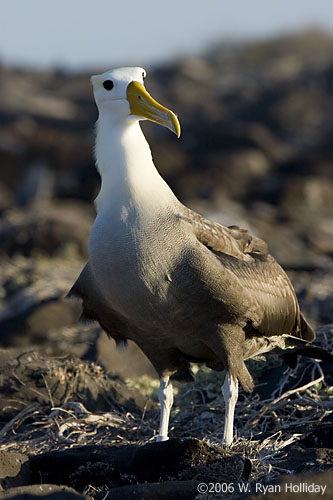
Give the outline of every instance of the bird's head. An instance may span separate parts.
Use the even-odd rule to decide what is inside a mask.
[[[147,72],[142,68],[138,67],[125,67],[111,70],[99,75],[92,76],[91,80],[93,88],[95,100],[100,113],[108,113],[112,114],[114,118],[119,120],[134,119],[140,120],[147,119],[166,127],[172,131],[179,137],[180,135],[180,125],[177,117],[172,111],[161,105],[151,97],[144,87],[144,80]]]

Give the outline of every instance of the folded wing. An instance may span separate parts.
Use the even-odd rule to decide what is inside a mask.
[[[247,292],[247,297],[251,297],[249,331],[254,335],[264,335],[268,336],[288,334],[311,342],[315,337],[314,333],[301,314],[293,287],[286,273],[268,252],[267,245],[263,240],[250,234],[247,230],[241,229],[236,226],[227,227],[207,219],[184,206],[183,212],[179,215],[182,220],[189,225],[199,241],[208,248],[220,261],[224,268],[229,270]]]

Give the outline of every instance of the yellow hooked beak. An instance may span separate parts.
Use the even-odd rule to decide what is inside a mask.
[[[179,139],[181,131],[177,116],[170,110],[161,105],[151,97],[142,84],[136,81],[132,81],[127,88],[127,99],[130,106],[130,110],[132,114],[146,118],[151,121],[155,122],[169,129],[176,134]]]

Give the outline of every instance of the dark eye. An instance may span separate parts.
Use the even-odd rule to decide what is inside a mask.
[[[103,87],[108,91],[112,90],[112,89],[114,86],[113,82],[111,80],[107,80],[103,82]]]
[[[145,80],[146,76],[144,72],[143,71],[142,76],[143,82]]]

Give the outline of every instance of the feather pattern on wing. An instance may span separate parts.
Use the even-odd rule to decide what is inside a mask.
[[[267,245],[262,239],[252,235],[246,230],[234,226],[226,227],[203,217],[192,210],[184,206],[183,212],[178,216],[189,224],[198,240],[215,254],[225,268],[232,272],[236,279],[241,283],[242,287],[251,293],[252,301],[252,313],[251,322],[253,327],[259,334],[274,335],[291,334],[309,341],[314,340],[314,333],[301,315],[295,293],[287,274],[268,252]]]
[[[242,260],[252,260],[247,256],[253,252],[267,254],[268,251],[266,242],[259,238],[249,234],[248,230],[242,229],[237,226],[226,227],[216,222],[210,220],[200,215],[187,207],[183,206],[183,212],[179,214],[179,217],[190,224],[199,241],[214,251],[224,253],[238,258]]]

